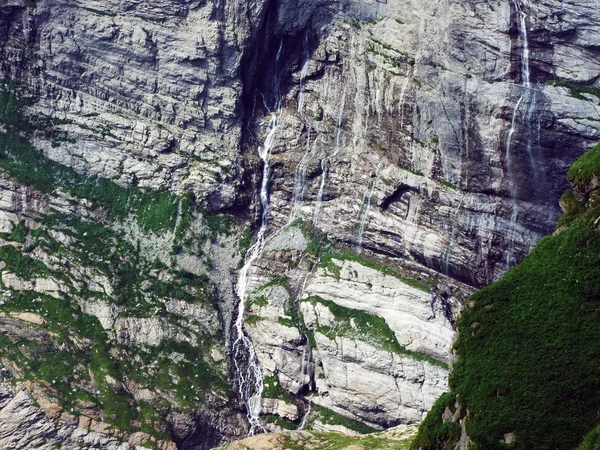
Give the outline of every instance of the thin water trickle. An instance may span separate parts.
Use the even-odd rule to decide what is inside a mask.
[[[318,136],[316,136],[311,146],[311,133],[312,129],[309,129],[307,138],[306,151],[298,165],[296,171],[293,194],[293,201],[289,221],[291,224],[298,216],[298,214],[303,203],[307,187],[307,172],[308,166],[313,159],[317,151]]]
[[[444,259],[444,274],[449,276],[449,263],[450,257],[455,240],[457,229],[457,220],[463,202],[468,193],[464,193],[460,200],[458,205],[455,211],[452,222],[451,236],[449,244],[446,248],[446,253]]]
[[[371,202],[372,196],[379,177],[379,172],[381,165],[381,161],[378,165],[375,175],[371,184],[364,192],[356,227],[357,228],[356,243],[356,250],[358,254],[362,254],[362,247],[366,222],[368,218]]]
[[[507,265],[514,261],[514,244],[516,224],[519,212],[516,172],[513,151],[513,140],[520,121],[524,125],[526,141],[526,148],[534,184],[535,186],[539,177],[539,165],[533,152],[534,144],[533,127],[537,105],[537,92],[531,87],[530,52],[527,23],[527,16],[521,0],[510,0],[514,7],[517,17],[517,22],[521,47],[521,87],[522,91],[514,107],[510,126],[505,143],[506,153],[506,167],[508,179],[510,183],[510,194],[512,202],[510,222],[508,226],[512,230],[508,238],[509,246],[507,250]],[[524,104],[525,106],[523,112],[519,114]]]
[[[328,156],[321,158],[321,168],[322,170],[319,187],[315,204],[315,208],[313,214],[313,225],[318,227],[322,206],[322,202],[325,184],[328,176],[330,162],[340,151],[342,144],[341,138],[342,136],[342,123],[345,111],[346,93],[346,88],[345,85],[342,94],[341,101],[336,124],[336,134],[334,148],[333,152]]]
[[[301,69],[300,78],[300,88],[298,96],[298,111],[300,115],[304,117],[304,112],[305,98],[304,94],[305,86],[305,82],[308,71],[309,62],[310,58],[309,49],[308,30],[306,29],[303,44],[303,64]]]

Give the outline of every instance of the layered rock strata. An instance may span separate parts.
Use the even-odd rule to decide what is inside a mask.
[[[314,404],[314,421],[327,422],[335,414],[376,427],[419,420],[445,387],[453,323],[468,292],[498,278],[521,259],[540,237],[551,232],[559,212],[557,201],[565,187],[566,167],[599,138],[597,22],[599,12],[592,0],[575,5],[551,0],[529,3],[515,1],[365,0],[279,2],[275,0],[168,1],[164,2],[11,0],[0,7],[0,69],[5,93],[20,87],[31,97],[25,107],[29,115],[51,121],[54,132],[38,131],[28,137],[45,156],[86,176],[110,179],[127,188],[194,195],[196,207],[233,212],[239,221],[261,216],[259,194],[263,171],[255,149],[264,145],[266,125],[274,112],[264,107],[273,96],[271,76],[277,76],[282,105],[273,139],[268,195],[270,211],[269,243],[251,271],[246,329],[253,340],[267,380],[263,412],[298,424]],[[160,346],[164,339],[203,348],[204,360],[217,365],[222,375],[230,364],[224,351],[234,306],[233,273],[239,265],[237,230],[228,238],[224,228],[198,243],[213,216],[198,214],[186,225],[187,236],[177,234],[178,224],[151,234],[129,216],[106,224],[135,249],[126,252],[197,277],[205,273],[218,296],[217,305],[199,307],[161,290],[156,299],[146,292],[141,297],[164,310],[164,317],[137,314],[137,300],[125,311],[117,303],[126,286],[82,264],[70,264],[70,283],[42,272],[28,277],[3,268],[2,281],[7,292],[35,292],[60,299],[71,282],[81,293],[76,303],[83,313],[96,318],[115,344],[142,347]],[[58,194],[35,194],[7,177],[3,182],[2,231],[19,239],[18,223],[31,230],[53,209],[81,220],[105,221],[107,212]],[[231,432],[210,405],[187,431],[197,442],[181,440],[180,445],[211,445]],[[31,249],[32,231],[26,231],[25,243],[4,242],[53,268],[50,251]],[[79,240],[53,223],[45,228],[51,238],[70,250]],[[158,264],[152,278],[184,289],[183,282]],[[276,75],[267,66],[279,50],[282,66]],[[212,444],[199,437],[208,421],[215,436]],[[12,128],[3,110],[2,134]],[[367,391],[358,386],[366,380],[376,380]],[[341,244],[355,257],[338,251]],[[193,286],[191,295],[204,296]]]

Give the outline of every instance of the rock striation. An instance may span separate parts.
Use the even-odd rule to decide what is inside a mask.
[[[241,405],[211,383],[233,375],[228,347],[236,301],[246,306],[245,331],[252,340],[265,380],[262,408],[267,429],[287,423],[348,428],[345,419],[377,428],[419,421],[446,387],[454,323],[465,298],[475,289],[494,281],[522,259],[539,239],[553,231],[568,166],[600,138],[598,31],[599,13],[596,2],[440,0],[296,0],[141,1],[137,0],[8,0],[0,6],[1,135],[3,161],[22,161],[23,170],[0,160],[0,222],[3,295],[69,299],[76,312],[96,319],[111,346],[148,351],[157,348],[170,364],[193,363],[187,351],[199,353],[197,361],[217,369],[209,387],[195,387],[195,396],[205,391],[214,402],[190,401],[176,385],[189,382],[189,374],[169,372],[164,393],[148,386],[131,389],[123,378],[112,384],[139,399],[159,398],[182,407],[173,416],[156,419],[180,448],[210,447],[233,435],[242,416]],[[252,265],[247,298],[235,299],[235,273],[262,212],[260,204],[269,204],[265,248]],[[34,186],[24,174],[36,173],[21,140],[26,138],[45,159],[42,172],[55,164],[74,170],[58,184],[47,180]],[[78,229],[75,222],[99,223],[116,238],[91,248],[94,229]],[[109,180],[113,199],[102,204],[99,191],[87,196],[72,187],[97,185]],[[44,265],[32,273],[22,270],[16,252]],[[15,92],[20,92],[27,126],[16,122]],[[268,172],[257,154],[267,138],[270,155]],[[134,191],[145,209],[120,199]],[[127,214],[114,214],[124,204]]]

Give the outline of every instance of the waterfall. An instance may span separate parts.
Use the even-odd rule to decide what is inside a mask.
[[[232,344],[232,359],[237,379],[239,397],[244,401],[250,426],[249,435],[253,435],[264,431],[260,423],[261,399],[263,388],[263,375],[253,344],[244,332],[243,326],[245,311],[246,296],[251,276],[250,271],[254,262],[260,257],[266,242],[265,235],[268,227],[269,207],[269,193],[270,161],[271,151],[276,141],[276,136],[278,129],[278,116],[280,112],[282,99],[279,80],[277,72],[283,48],[283,41],[282,39],[275,57],[273,87],[274,98],[271,105],[262,91],[263,103],[270,116],[263,145],[258,147],[258,154],[263,163],[262,181],[260,191],[260,201],[262,210],[261,219],[261,225],[254,243],[247,251],[244,264],[238,275],[236,291],[239,301],[234,323],[236,338]]]
[[[521,0],[511,0],[517,13],[518,17],[519,38],[522,44],[521,67],[521,83],[525,87],[514,107],[511,122],[511,126],[508,133],[506,141],[506,150],[507,170],[511,172],[511,151],[512,139],[515,133],[516,129],[518,112],[523,101],[527,96],[531,97],[531,102],[528,109],[526,120],[529,129],[533,118],[533,114],[535,110],[535,95],[531,96],[530,93],[531,84],[530,77],[530,55],[528,39],[528,33],[526,21],[527,16],[523,10],[521,4]],[[531,136],[528,132],[528,146],[531,142]]]
[[[538,188],[539,174],[539,165],[533,151],[535,138],[533,132],[538,95],[531,83],[530,58],[530,53],[527,23],[527,15],[524,10],[522,0],[510,0],[514,7],[517,17],[517,22],[521,47],[521,93],[513,109],[510,127],[505,141],[506,155],[506,167],[507,177],[510,184],[510,195],[512,203],[509,226],[511,233],[507,237],[509,244],[507,251],[507,264],[510,265],[513,261],[515,230],[519,213],[517,181],[515,175],[516,169],[514,160],[513,141],[518,126],[520,122],[524,125],[526,141],[526,149],[532,174],[534,189]],[[539,135],[537,141],[539,142]]]
[[[378,180],[379,172],[381,165],[381,161],[377,168],[375,175],[371,184],[364,192],[362,201],[356,225],[357,230],[356,241],[356,250],[358,254],[362,253],[362,246],[365,227],[368,216],[371,203],[372,196],[376,185]]]
[[[305,427],[312,411],[312,401],[308,400],[306,412],[305,413],[298,428],[298,430],[304,430]]]
[[[300,88],[298,96],[298,111],[303,118],[304,116],[303,110],[305,103],[304,93],[306,76],[308,72],[308,66],[310,58],[309,49],[308,31],[306,29],[303,44],[303,64],[301,69],[300,78]]]
[[[332,154],[321,159],[321,168],[322,170],[318,192],[313,215],[313,224],[318,227],[320,213],[322,206],[322,201],[325,184],[328,174],[330,161],[338,154],[341,148],[341,139],[342,123],[345,110],[346,92],[345,84],[342,94],[341,101],[336,124],[336,134],[334,148]]]
[[[467,194],[468,193],[464,193],[464,194],[461,198],[453,216],[451,232],[451,236],[449,244],[446,249],[444,260],[444,274],[448,276],[449,274],[449,261],[452,250],[453,245],[454,245],[457,228],[456,226],[459,213],[463,202]]]
[[[307,185],[307,176],[306,176],[309,163],[311,162],[317,150],[317,146],[318,136],[316,136],[311,146],[311,128],[309,128],[306,147],[306,151],[298,165],[296,171],[293,194],[293,202],[289,220],[290,223],[294,221],[297,217],[305,196]]]

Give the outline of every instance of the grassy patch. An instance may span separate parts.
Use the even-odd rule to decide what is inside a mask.
[[[346,417],[329,409],[314,404],[313,409],[314,416],[313,421],[318,420],[324,424],[333,425],[340,425],[359,433],[364,434],[371,433],[377,431],[375,428],[363,423]]]
[[[460,425],[456,423],[443,421],[442,415],[447,408],[453,413],[455,412],[456,395],[451,393],[444,393],[436,402],[424,420],[419,427],[418,433],[411,445],[411,449],[434,450],[453,450],[461,435]]]
[[[15,247],[11,245],[0,246],[0,259],[6,263],[6,269],[12,271],[18,276],[28,280],[35,276],[41,276],[48,275],[50,272],[47,266],[42,262],[32,258]]]
[[[520,265],[510,270],[504,278],[474,295],[475,306],[465,311],[459,322],[459,338],[456,344],[459,357],[450,384],[469,411],[468,434],[482,449],[509,448],[499,443],[504,433],[515,432],[518,439],[517,448],[574,448],[598,420],[597,412],[600,405],[600,367],[597,363],[600,353],[600,329],[597,325],[600,318],[600,233],[577,222],[557,235],[544,238]]]
[[[389,439],[388,437],[377,434],[370,434],[363,436],[350,436],[337,433],[311,432],[312,438],[306,440],[298,439],[286,439],[283,448],[289,450],[306,450],[318,448],[324,450],[343,450],[353,446],[360,446],[365,449],[379,449],[402,450],[409,450],[410,439],[402,440]]]
[[[283,326],[293,328],[297,328],[297,324],[291,319],[287,317],[279,317],[278,319],[278,323]]]
[[[449,368],[447,364],[430,356],[409,350],[399,344],[394,333],[382,317],[359,310],[344,307],[333,302],[317,296],[311,296],[303,301],[313,304],[319,303],[327,307],[335,318],[335,325],[319,325],[315,331],[324,335],[333,340],[337,337],[341,336],[345,336],[365,341],[381,349],[422,361],[425,361],[446,369]]]
[[[581,100],[589,100],[581,94],[590,94],[595,96],[600,99],[600,88],[585,86],[563,80],[550,80],[546,82],[548,85],[564,87],[568,88],[572,97]]]
[[[51,194],[60,189],[78,198],[91,201],[92,205],[103,207],[112,219],[123,220],[132,213],[143,230],[158,233],[165,229],[173,229],[177,218],[179,199],[171,193],[150,191],[134,187],[127,189],[110,180],[98,177],[90,177],[49,159],[31,145],[29,138],[40,134],[47,139],[51,139],[54,146],[70,139],[54,126],[62,122],[48,116],[27,117],[21,109],[32,101],[25,97],[14,83],[9,83],[8,89],[0,88],[0,123],[4,125],[5,130],[0,133],[0,167],[13,176],[20,184],[29,185],[42,192]]]
[[[405,284],[418,289],[424,292],[430,293],[430,287],[422,282],[403,276],[389,267],[385,266],[345,249],[341,249],[336,251],[328,251],[323,253],[321,257],[320,267],[325,269],[329,272],[338,280],[340,276],[340,266],[333,260],[348,261],[352,261],[364,266],[375,270],[396,278]]]
[[[270,398],[279,399],[291,404],[293,404],[293,398],[290,392],[286,391],[279,382],[277,375],[270,376],[265,376],[263,382],[264,380],[264,386],[262,394],[262,398]]]
[[[399,168],[403,170],[407,171],[415,175],[420,176],[424,176],[423,172],[417,170],[409,167],[408,166],[400,165]],[[422,144],[421,142],[416,139],[414,139],[418,142]]]
[[[442,185],[451,189],[456,190],[459,188],[454,184],[445,180],[442,180],[441,183]]]
[[[307,246],[305,251],[313,255],[318,255],[320,247],[311,224],[307,222],[300,219],[298,219],[292,223],[288,226],[297,228],[301,230],[304,236],[308,240]]]
[[[261,420],[266,423],[271,423],[276,425],[280,427],[285,430],[295,430],[298,428],[298,424],[276,415],[266,414],[261,416]]]
[[[180,197],[167,192],[152,192],[133,186],[126,188],[106,179],[86,176],[48,159],[30,144],[31,137],[42,137],[57,145],[71,138],[53,128],[62,123],[50,117],[25,117],[21,108],[29,102],[12,83],[9,88],[0,91],[0,168],[22,184],[51,195],[66,193],[69,203],[82,205],[83,215],[54,212],[35,218],[40,226],[31,230],[21,221],[1,237],[15,244],[0,247],[0,260],[4,261],[8,270],[23,278],[51,277],[61,284],[61,299],[27,290],[4,292],[1,308],[3,312],[31,312],[39,315],[47,322],[41,326],[24,323],[7,335],[0,336],[0,360],[12,362],[23,374],[16,370],[14,375],[48,387],[48,395],[67,410],[79,415],[84,402],[107,422],[124,431],[144,431],[159,439],[171,439],[165,420],[170,412],[190,412],[201,406],[208,394],[212,399],[228,397],[232,389],[221,366],[208,356],[213,345],[223,339],[219,332],[196,323],[198,330],[189,326],[195,318],[167,312],[167,301],[174,300],[203,306],[207,313],[215,313],[216,290],[206,275],[187,272],[157,261],[146,260],[142,255],[139,241],[133,240],[113,225],[133,218],[144,233],[173,232],[175,244],[181,249],[192,241],[197,245],[235,231],[232,216],[210,214],[201,210],[190,193]],[[199,345],[163,340],[157,347],[139,346],[129,342],[127,330],[118,336],[118,342],[110,340],[95,317],[84,314],[78,305],[93,301],[119,307],[112,311],[120,316],[136,318],[159,317]],[[126,379],[154,392],[156,396],[152,401],[136,401],[122,386]],[[204,228],[196,232],[192,224],[202,214]]]
[[[593,148],[572,164],[568,172],[568,179],[573,185],[581,183],[586,184],[590,182],[593,176],[600,177],[600,143],[599,143],[593,147]]]
[[[251,314],[251,315],[246,316],[245,320],[246,324],[251,325],[257,324],[259,322],[263,320],[264,320],[264,318],[258,315]]]

